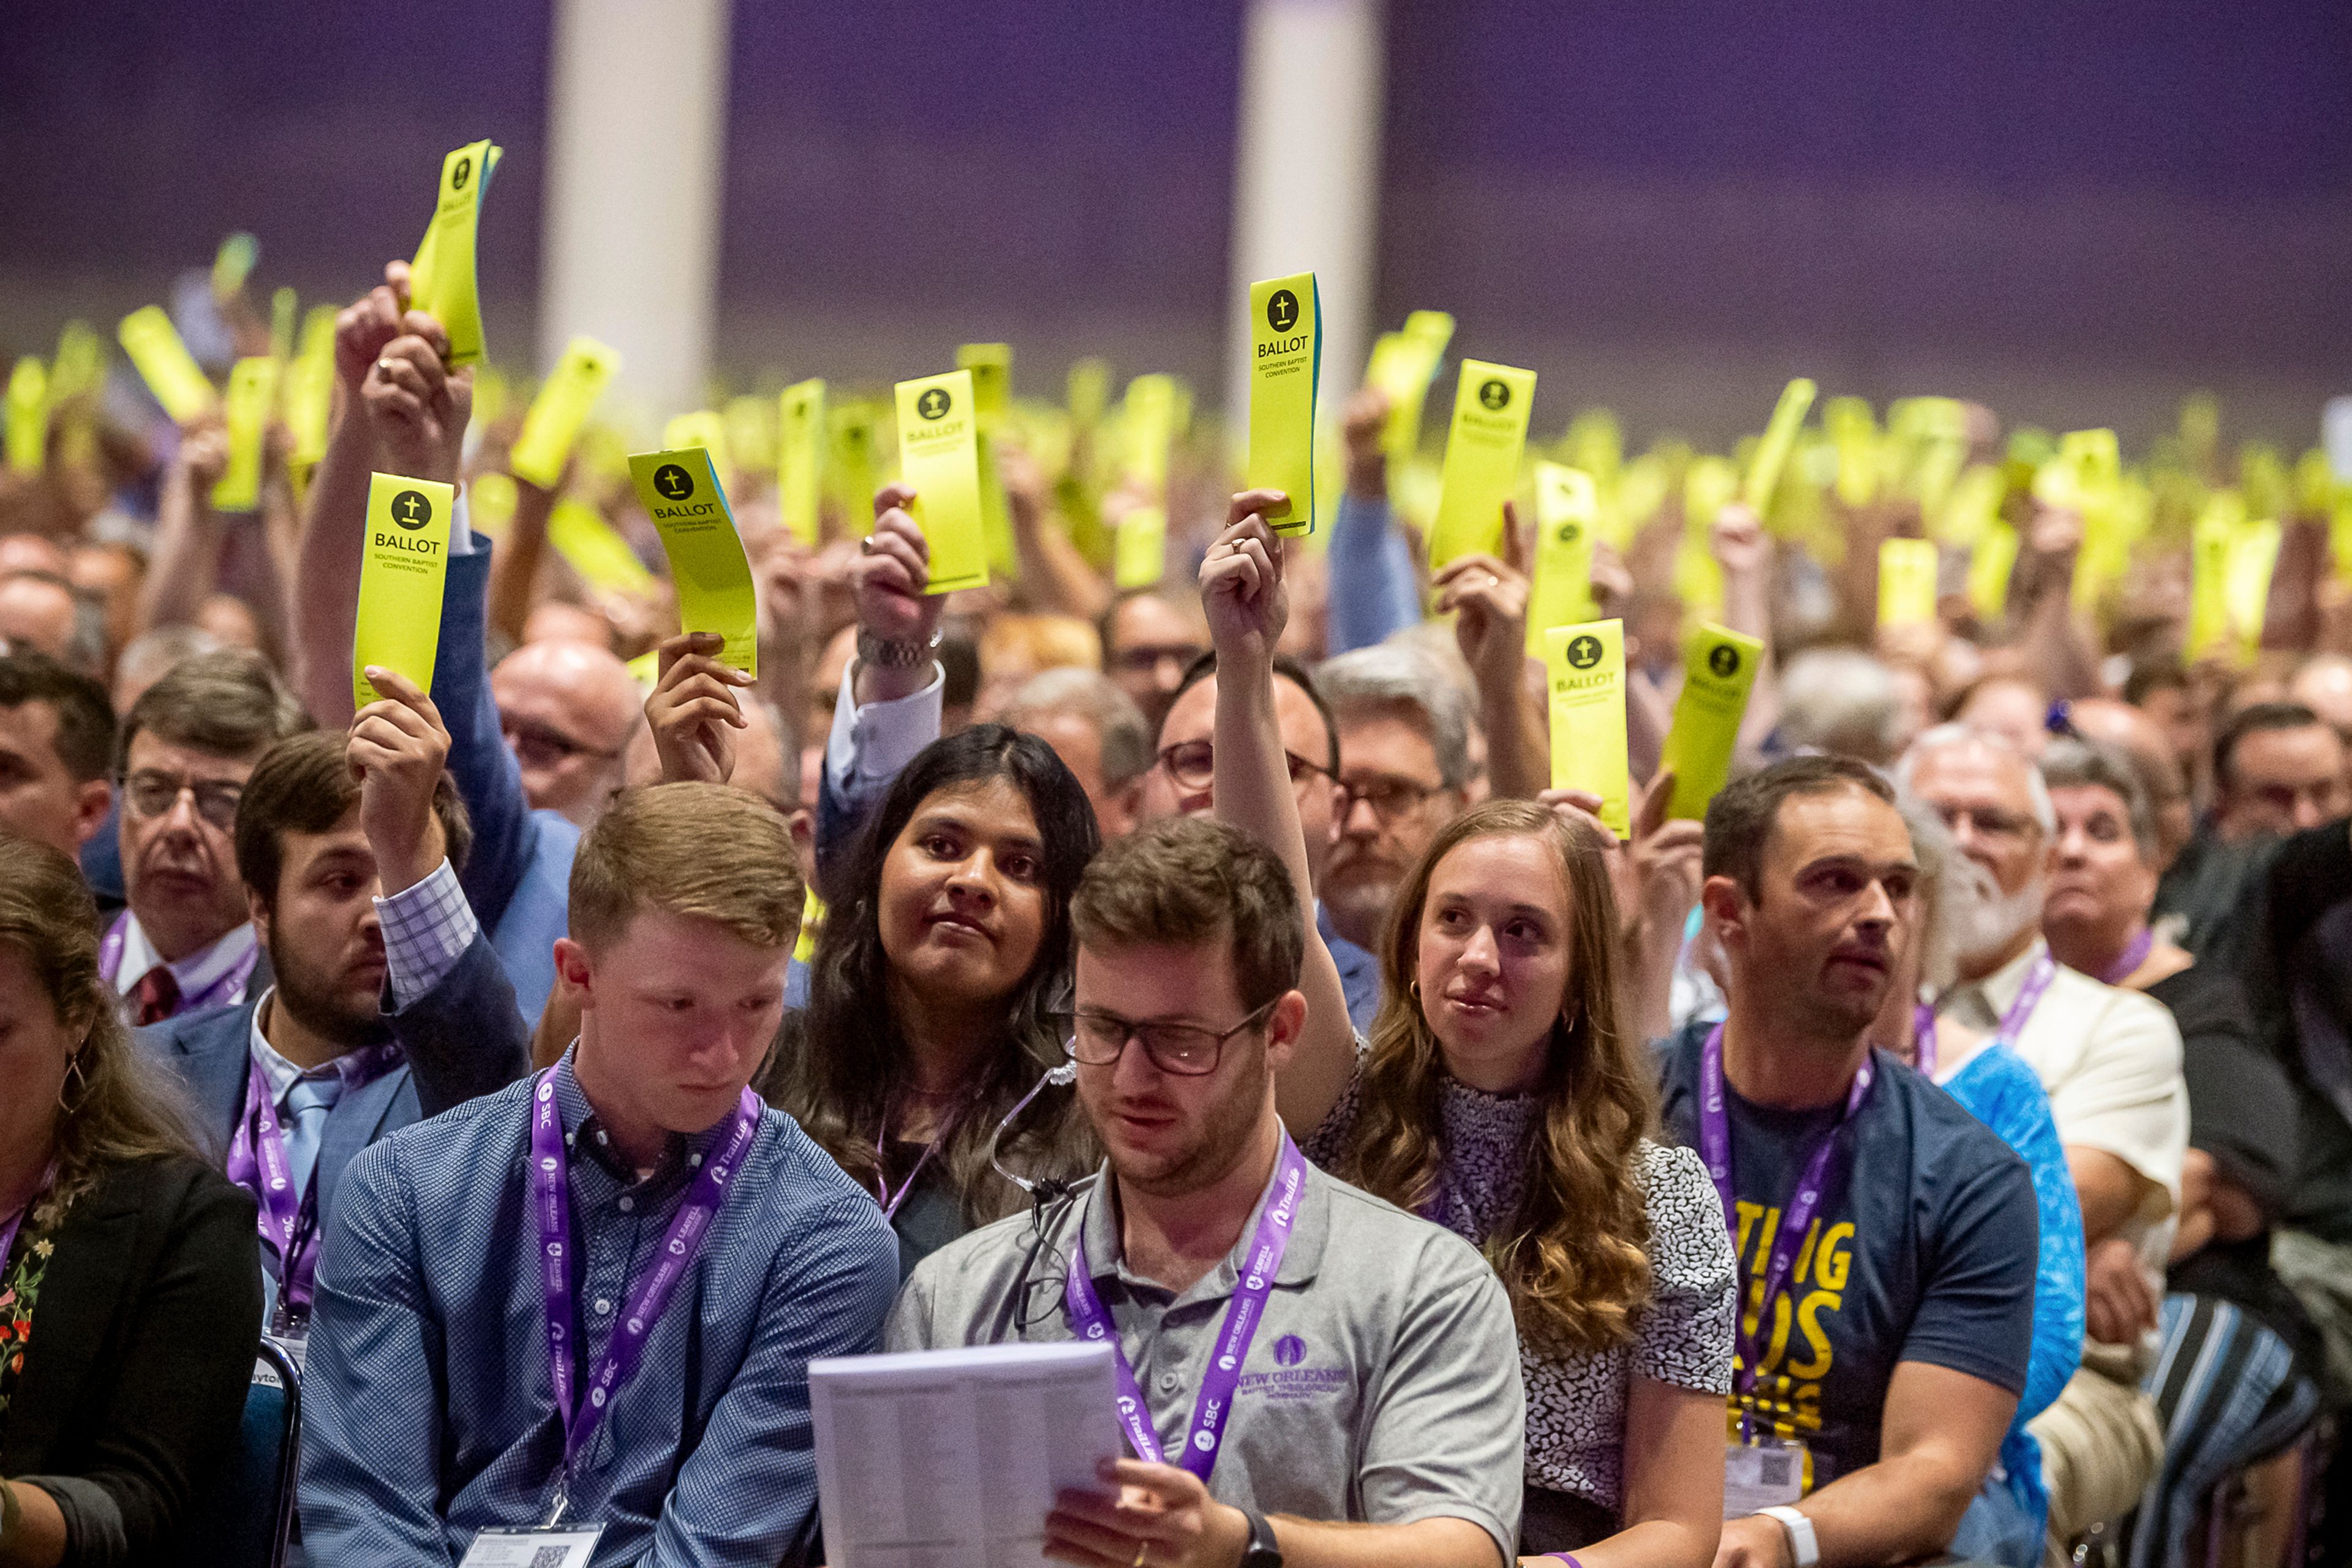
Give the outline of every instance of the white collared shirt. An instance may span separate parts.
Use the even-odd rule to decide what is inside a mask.
[[[325,1121],[318,1120],[316,1130],[288,1115],[288,1099],[297,1085],[307,1079],[320,1081],[339,1079],[343,1068],[340,1058],[306,1070],[281,1055],[268,1042],[263,1025],[273,1005],[276,986],[270,987],[252,1011],[249,1026],[249,1049],[252,1060],[259,1067],[279,1120],[289,1166],[298,1191],[306,1189],[315,1169]]]
[[[205,946],[166,966],[177,983],[182,998],[194,997],[220,979],[252,952],[257,941],[254,926],[247,921]],[[114,979],[118,994],[130,995],[143,977],[163,960],[147,937],[135,912],[126,911],[121,954]],[[231,1005],[245,999],[242,986],[235,994],[218,999]]]

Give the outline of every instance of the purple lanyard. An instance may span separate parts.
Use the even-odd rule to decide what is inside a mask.
[[[1996,1039],[2013,1047],[2053,979],[2058,966],[2046,950],[2030,969],[2018,995],[2000,1020]],[[1915,1069],[1932,1079],[1937,1064],[1937,1013],[1932,1005],[1922,1004],[1915,1016]]]
[[[1282,1134],[1272,1192],[1260,1214],[1246,1268],[1237,1284],[1220,1329],[1216,1352],[1202,1386],[1183,1451],[1177,1462],[1205,1483],[1213,1468],[1243,1366],[1289,1240],[1291,1228],[1307,1178],[1307,1163],[1286,1131]],[[1066,1310],[1080,1340],[1110,1344],[1119,1417],[1136,1455],[1149,1463],[1165,1462],[1150,1411],[1109,1316],[1094,1287],[1082,1229],[1075,1244],[1065,1291]]]
[[[1866,1054],[1855,1075],[1838,1121],[1822,1133],[1804,1163],[1795,1194],[1785,1206],[1769,1257],[1752,1332],[1737,1323],[1738,1360],[1737,1392],[1744,1397],[1751,1393],[1759,1376],[1759,1345],[1771,1321],[1774,1302],[1789,1283],[1800,1247],[1821,1206],[1839,1133],[1867,1096],[1874,1078],[1874,1060]],[[1722,1054],[1723,1025],[1717,1024],[1706,1039],[1701,1058],[1700,1152],[1717,1191],[1736,1255],[1740,1242],[1731,1162],[1731,1138]],[[1742,1438],[1748,1435],[1748,1415],[1742,1411]]]
[[[201,991],[183,997],[173,1016],[225,1004],[237,997],[250,977],[260,953],[257,941],[227,971]],[[102,939],[100,963],[103,981],[119,993],[120,970],[131,913],[127,908],[118,916]]]
[[[912,1191],[917,1181],[937,1150],[953,1132],[956,1121],[961,1119],[961,1110],[924,1147],[921,1153],[895,1194],[890,1192],[882,1165],[887,1148],[887,1120],[886,1108],[882,1127],[877,1132],[875,1187],[886,1223],[893,1222],[897,1212]]]
[[[278,1110],[261,1064],[251,1061],[245,1100],[225,1162],[226,1175],[256,1196],[259,1236],[279,1259],[280,1296],[291,1318],[307,1318],[312,1303],[320,1237],[315,1199],[319,1165],[314,1159],[310,1181],[299,1195],[293,1189],[289,1162]],[[352,1092],[399,1066],[404,1059],[397,1045],[384,1044],[349,1052],[335,1063],[345,1093]]]
[[[2100,977],[2105,984],[2119,986],[2146,962],[2153,948],[2154,933],[2152,928],[2143,925],[2114,965]]]
[[[654,1265],[632,1284],[604,1352],[591,1371],[584,1407],[575,1395],[572,1348],[578,1336],[576,1305],[571,1282],[568,1159],[555,1093],[554,1067],[538,1075],[532,1114],[530,1182],[541,1245],[545,1317],[555,1405],[565,1431],[565,1449],[551,1524],[558,1523],[567,1504],[570,1474],[579,1457],[587,1452],[617,1390],[632,1377],[643,1358],[652,1331],[710,1233],[738,1164],[755,1138],[764,1103],[748,1087],[740,1092],[733,1132],[719,1153],[705,1160],[667,1231]]]

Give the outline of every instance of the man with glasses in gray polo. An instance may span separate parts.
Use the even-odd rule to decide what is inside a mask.
[[[1203,817],[1160,820],[1107,847],[1088,868],[1071,907],[1078,947],[1070,1039],[1080,1098],[1108,1156],[1104,1171],[1025,1214],[971,1233],[917,1267],[885,1328],[887,1350],[1084,1339],[1115,1346],[1120,1427],[1132,1454],[1104,1471],[1117,1496],[1066,1492],[1045,1521],[1045,1555],[1068,1563],[1219,1568],[1401,1563],[1487,1568],[1514,1560],[1522,1490],[1524,1406],[1510,1303],[1494,1271],[1460,1238],[1321,1173],[1301,1157],[1275,1111],[1274,1085],[1304,1026],[1302,910],[1281,860],[1230,826]]]

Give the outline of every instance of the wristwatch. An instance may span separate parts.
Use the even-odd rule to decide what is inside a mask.
[[[1281,1568],[1283,1558],[1270,1523],[1263,1515],[1254,1510],[1243,1509],[1250,1529],[1250,1539],[1244,1551],[1239,1568]]]
[[[1781,1525],[1788,1538],[1795,1568],[1815,1568],[1820,1559],[1816,1531],[1812,1521],[1793,1507],[1772,1506],[1757,1510],[1762,1515],[1773,1518]]]
[[[861,663],[880,668],[910,668],[929,659],[942,640],[942,632],[935,629],[927,641],[883,639],[860,627],[856,643],[856,657]]]

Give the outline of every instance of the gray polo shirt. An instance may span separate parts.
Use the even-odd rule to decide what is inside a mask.
[[[1465,1519],[1487,1530],[1507,1563],[1515,1560],[1523,1488],[1524,1405],[1516,1331],[1507,1294],[1491,1267],[1461,1238],[1309,1166],[1293,1233],[1245,1362],[1209,1489],[1226,1504],[1319,1521],[1402,1523],[1436,1516]],[[888,1351],[1074,1339],[1062,1300],[1066,1264],[1081,1226],[1098,1295],[1115,1324],[1166,1452],[1181,1451],[1223,1315],[1254,1237],[1247,1226],[1226,1260],[1179,1296],[1127,1270],[1108,1174],[1097,1174],[1046,1213],[1043,1247],[1030,1215],[1015,1215],[969,1234],[920,1262],[901,1290],[884,1331]]]

